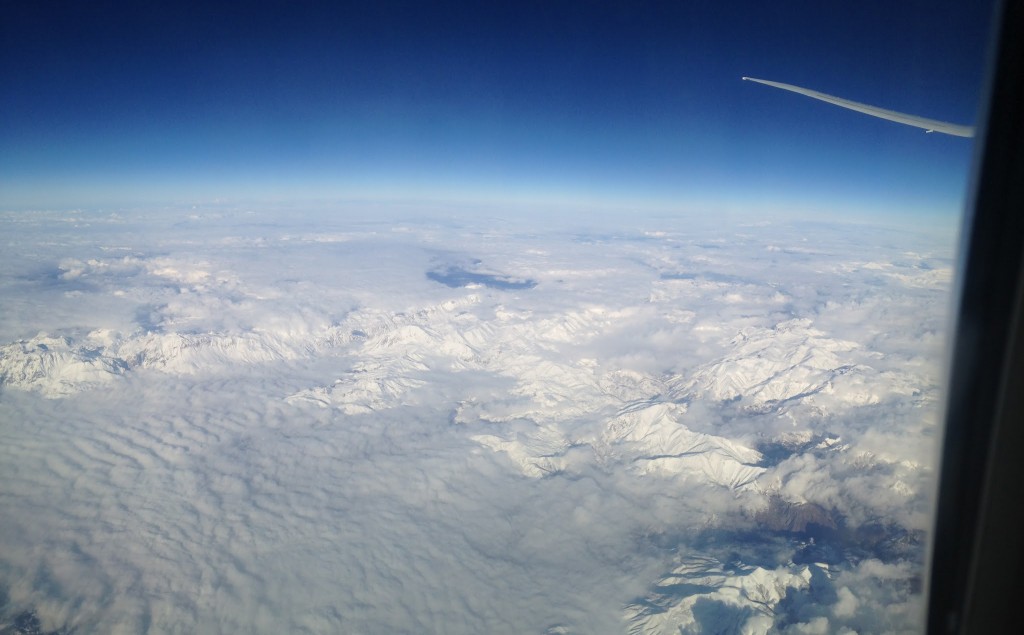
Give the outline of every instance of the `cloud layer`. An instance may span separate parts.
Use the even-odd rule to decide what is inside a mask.
[[[1,290],[9,305],[0,319],[0,506],[0,584],[8,596],[7,615],[35,614],[43,627],[109,632],[417,632],[656,633],[712,628],[797,632],[897,631],[918,626],[924,533],[928,525],[941,358],[951,273],[950,240],[868,227],[799,224],[710,227],[685,219],[648,219],[626,227],[538,228],[470,219],[369,223],[349,218],[220,211],[129,216],[6,214]]]

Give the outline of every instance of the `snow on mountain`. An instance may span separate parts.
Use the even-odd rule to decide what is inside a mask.
[[[67,396],[83,390],[98,388],[109,384],[129,369],[125,360],[107,354],[103,348],[84,345],[75,345],[69,337],[54,337],[40,334],[30,339],[0,346],[0,384],[38,392],[49,399]]]
[[[813,327],[810,319],[793,319],[770,327],[748,327],[741,330],[728,344],[729,353],[721,358],[698,367],[687,382],[675,382],[674,393],[682,395],[691,394],[719,401],[737,401],[744,407],[756,411],[792,400],[802,400],[810,403],[843,407],[874,404],[890,394],[909,395],[920,389],[922,379],[894,371],[880,372],[867,365],[852,361],[868,356],[857,343],[830,337]]]
[[[242,333],[209,333],[201,334],[179,333],[148,333],[130,336],[112,348],[112,352],[127,362],[130,367],[155,368],[168,372],[182,374],[234,364],[256,364],[296,358],[302,353],[296,343],[274,333],[249,331]]]
[[[604,307],[596,306],[592,306],[579,310],[570,311],[555,318],[538,321],[535,328],[536,337],[541,340],[559,343],[581,344],[600,334],[606,327],[633,313],[633,310],[610,310]]]
[[[357,414],[392,408],[402,404],[404,395],[410,391],[424,386],[427,382],[401,374],[395,374],[394,368],[369,363],[357,365],[352,371],[329,387],[316,387],[300,391],[286,398],[287,403],[311,402],[324,407],[335,406],[346,414]],[[427,371],[428,367],[422,363],[405,357],[405,372]]]
[[[662,381],[640,372],[624,369],[613,369],[598,375],[598,385],[600,390],[610,397],[625,403],[633,402],[665,392],[666,387]]]
[[[505,418],[528,418],[540,421],[564,421],[665,393],[679,399],[702,397],[718,401],[738,400],[743,406],[757,410],[798,398],[824,407],[876,403],[884,393],[912,393],[921,382],[893,371],[878,373],[866,365],[853,363],[848,354],[859,348],[856,343],[828,337],[805,319],[795,319],[770,327],[746,327],[728,341],[726,355],[668,381],[635,370],[601,367],[596,359],[565,357],[566,347],[583,345],[631,315],[631,310],[610,311],[596,305],[547,316],[482,304],[482,298],[476,293],[417,310],[397,313],[370,309],[355,311],[339,323],[317,330],[294,328],[288,324],[201,333],[151,330],[105,336],[101,343],[92,335],[80,340],[67,336],[53,347],[41,348],[27,341],[0,348],[3,384],[57,397],[88,389],[135,368],[152,368],[171,373],[191,373],[201,369],[309,358],[330,352],[350,355],[361,363],[373,360],[360,380],[353,375],[340,378],[331,386],[310,387],[307,397],[315,401],[333,403],[350,412],[384,408],[383,399],[410,388],[408,360],[417,360],[433,371],[480,370],[514,379],[510,397],[520,397],[520,412],[505,411]]]
[[[719,400],[740,399],[754,406],[816,395],[834,395],[834,380],[852,371],[841,355],[856,348],[853,343],[826,337],[806,320],[792,320],[770,328],[747,327],[730,341],[730,353],[722,359],[700,366],[687,383],[670,382],[633,370],[602,367],[595,358],[566,356],[561,350],[577,337],[594,338],[627,314],[591,307],[536,319],[533,314],[483,306],[478,294],[408,312],[355,311],[339,323],[319,331],[258,328],[236,333],[94,332],[77,342],[69,337],[12,344],[0,350],[4,384],[57,397],[98,386],[138,367],[179,374],[243,364],[259,364],[333,353],[356,361],[331,384],[305,388],[286,398],[290,404],[310,403],[357,415],[405,404],[409,394],[448,373],[472,370],[509,378],[513,383],[500,400],[468,398],[456,407],[455,421],[466,423],[533,420],[536,429],[511,433],[497,429],[471,436],[484,447],[506,454],[523,474],[536,477],[593,463],[622,465],[638,474],[680,477],[732,489],[747,489],[764,471],[759,452],[723,436],[693,431],[685,423],[686,406],[667,399],[688,394]],[[847,393],[855,404],[861,392],[874,399],[877,391],[865,386]],[[499,319],[487,319],[491,310]]]
[[[505,437],[494,434],[474,435],[473,439],[492,450],[505,453],[525,476],[539,477],[558,472],[577,472],[585,465],[599,465],[604,469],[623,468],[641,475],[650,474],[679,477],[701,484],[712,484],[730,489],[748,489],[765,470],[755,465],[761,458],[760,453],[723,437],[693,432],[678,420],[685,411],[683,406],[655,401],[632,404],[610,420],[602,420],[599,412],[594,412],[595,421],[568,431],[554,424],[540,425],[529,431],[516,431]]]
[[[746,635],[764,635],[774,630],[774,611],[779,602],[792,590],[806,589],[810,585],[812,565],[792,565],[771,569],[739,564],[727,566],[711,557],[687,557],[673,571],[662,578],[645,598],[626,607],[626,617],[630,635],[657,635],[681,633],[742,633]]]
[[[578,472],[580,467],[593,461],[593,453],[591,448],[574,443],[556,429],[547,427],[540,427],[531,434],[516,434],[509,440],[495,435],[479,434],[471,437],[474,441],[495,452],[505,453],[524,475],[535,478],[566,472]]]
[[[302,344],[268,332],[222,333],[173,333],[137,332],[126,335],[112,334],[108,331],[94,331],[83,337],[41,335],[0,347],[0,383],[9,387],[38,392],[50,398],[57,398],[97,388],[132,370],[146,368],[177,374],[188,374],[240,364],[256,364],[297,358],[304,353]]]
[[[504,366],[496,360],[489,365],[502,375],[513,377],[517,382],[510,394],[526,398],[521,402],[526,407],[515,416],[538,421],[553,422],[569,420],[589,414],[609,404],[611,399],[600,390],[597,373],[587,360],[579,360],[575,363],[560,362],[534,355],[516,355],[510,357]]]
[[[690,389],[718,401],[740,399],[753,405],[776,402],[816,392],[824,388],[837,370],[843,365],[837,353],[850,351],[857,347],[855,343],[827,338],[823,333],[811,327],[811,320],[793,320],[777,324],[774,328],[752,327],[745,328],[731,340],[729,353],[723,358],[702,366],[693,374]]]
[[[755,465],[762,458],[760,453],[726,438],[692,431],[679,421],[685,410],[683,406],[670,403],[640,403],[626,409],[606,425],[601,441],[631,461],[640,473],[678,474],[691,477],[698,482],[709,482],[732,489],[748,488],[765,470]]]
[[[456,360],[470,360],[476,356],[475,351],[461,340],[461,336],[456,332],[437,331],[426,324],[402,324],[368,339],[361,348],[361,352],[367,356],[396,355],[407,355],[414,352],[426,352],[435,356],[452,358]]]
[[[492,309],[499,319],[491,320],[465,309],[479,304],[479,296],[472,295],[461,301],[452,301],[416,311],[397,314],[370,312],[355,314],[345,323],[365,336],[356,339],[348,353],[356,360],[372,360],[374,381],[400,380],[412,371],[451,372],[465,370],[476,370],[514,379],[514,384],[499,407],[490,409],[492,421],[525,418],[541,422],[566,421],[603,409],[621,407],[623,397],[639,398],[661,389],[654,379],[635,372],[598,373],[596,361],[590,358],[566,359],[560,348],[566,346],[565,339],[582,333],[597,334],[610,322],[609,312],[594,307],[533,321],[532,314],[507,311],[500,305]],[[348,390],[349,378],[340,380],[334,387],[314,389],[315,400],[323,400],[328,391],[333,396],[325,401],[336,404],[345,403],[348,410],[379,409],[383,405],[375,398],[359,403],[358,390]],[[424,367],[410,369],[408,360],[418,360]],[[348,395],[339,401],[339,390]]]

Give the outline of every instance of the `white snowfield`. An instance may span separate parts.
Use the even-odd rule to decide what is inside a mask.
[[[108,632],[492,632],[609,633],[885,631],[916,627],[918,596],[907,590],[915,576],[928,512],[934,430],[952,241],[923,235],[896,251],[882,229],[781,226],[696,227],[693,222],[591,232],[499,231],[467,221],[446,230],[399,223],[385,233],[327,218],[322,229],[283,219],[205,227],[199,216],[147,233],[151,242],[124,246],[138,231],[53,235],[53,226],[18,226],[20,251],[5,251],[0,284],[8,300],[0,322],[0,590],[49,627]],[[466,271],[476,276],[468,286],[449,286],[425,273]],[[825,528],[811,535],[807,519]]]
[[[809,588],[811,579],[811,567],[827,570],[827,565],[808,565],[770,570],[759,567],[739,565],[728,570],[719,562],[712,558],[695,557],[686,559],[654,586],[651,599],[627,607],[631,625],[629,632],[633,635],[656,635],[675,632],[699,632],[702,626],[695,618],[695,607],[698,603],[717,604],[725,608],[717,624],[730,632],[752,635],[766,635],[774,630],[775,607],[788,593]],[[684,587],[692,592],[681,599],[672,589]]]

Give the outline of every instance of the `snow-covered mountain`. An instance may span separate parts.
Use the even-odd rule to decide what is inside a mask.
[[[688,557],[656,583],[647,598],[628,606],[626,612],[631,635],[665,635],[677,633],[727,632],[748,635],[765,635],[776,630],[775,613],[777,606],[789,593],[809,588],[813,568],[827,569],[827,565],[794,565],[768,569],[740,564],[726,565],[710,557]]]
[[[37,391],[47,398],[58,398],[82,391],[108,386],[131,367],[126,360],[108,353],[105,347],[73,342],[69,337],[55,337],[42,333],[30,339],[14,342],[0,347],[0,381],[2,385],[27,390]]]

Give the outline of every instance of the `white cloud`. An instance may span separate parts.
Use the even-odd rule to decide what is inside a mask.
[[[882,247],[874,234],[820,226],[794,239],[795,226],[693,231],[683,220],[599,235],[458,223],[404,223],[399,233],[327,217],[171,218],[114,218],[82,235],[56,221],[17,226],[19,253],[4,256],[5,313],[0,317],[0,483],[0,584],[16,607],[33,608],[47,628],[76,627],[84,631],[491,632],[675,632],[685,625],[727,623],[755,632],[886,631],[917,625],[920,531],[928,525],[932,449],[921,441],[934,439],[946,283],[941,244]],[[531,289],[449,288],[424,274],[475,259],[500,278],[537,280]],[[766,527],[765,514],[801,504],[829,528],[788,534]]]

